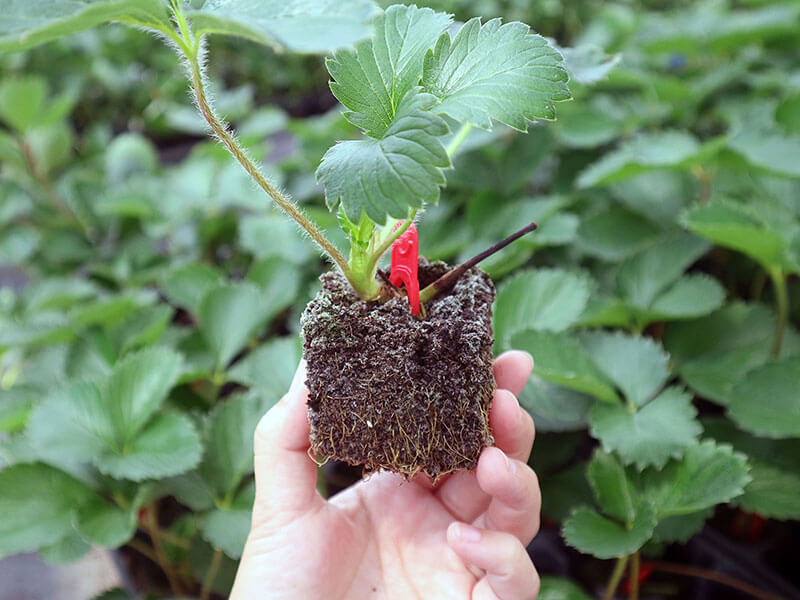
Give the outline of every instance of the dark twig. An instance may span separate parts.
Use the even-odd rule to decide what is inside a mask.
[[[420,294],[420,302],[424,303],[429,301],[438,295],[449,290],[466,271],[485,259],[499,251],[526,234],[537,229],[537,224],[533,222],[484,251],[476,255],[450,271],[423,289]]]

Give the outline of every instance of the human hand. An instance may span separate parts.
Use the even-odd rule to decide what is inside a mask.
[[[401,475],[385,472],[374,474],[326,501],[316,490],[317,466],[308,455],[309,443],[304,364],[300,365],[287,395],[261,419],[255,434],[255,465],[256,493],[252,524],[230,600],[320,600],[400,599],[421,598],[436,600],[533,600],[538,594],[539,578],[524,548],[538,531],[541,500],[537,478],[527,463],[534,437],[534,422],[516,400],[530,375],[533,363],[527,353],[512,351],[499,356],[493,365],[497,388],[489,415],[496,446],[483,449],[476,470],[453,473],[434,486],[420,475],[407,482]]]

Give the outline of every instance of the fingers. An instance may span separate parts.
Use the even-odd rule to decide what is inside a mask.
[[[538,481],[534,471],[523,462],[509,458],[496,448],[487,448],[482,454],[476,471],[477,481],[481,488],[491,499],[487,510],[477,518],[474,525],[509,533],[518,538],[523,545],[528,545],[538,531],[540,522],[541,496]]]
[[[511,458],[526,462],[530,454],[534,438],[534,427],[533,420],[528,413],[521,408],[516,398],[509,390],[498,389],[495,394],[489,416],[490,424],[495,440],[495,444]],[[438,487],[436,494],[439,499],[455,518],[471,523],[479,515],[489,507],[490,497],[481,489],[474,472],[459,472],[452,475]]]
[[[301,361],[288,393],[262,417],[256,429],[254,441],[254,459],[256,491],[253,519],[254,528],[268,520],[287,522],[295,519],[323,504],[323,500],[316,490],[317,466],[308,455],[309,441],[309,425],[306,406],[308,393],[305,387],[305,363]]]
[[[531,374],[533,366],[533,358],[527,352],[515,350],[511,350],[500,355],[494,362],[493,369],[496,382],[498,387],[509,390],[516,396],[520,394]]]
[[[517,399],[512,392],[506,389],[498,389],[495,394],[490,412],[489,419],[496,446],[501,449],[512,458],[526,462],[530,456],[535,434],[533,418],[525,410],[521,408]]]
[[[473,587],[472,600],[535,600],[538,594],[539,584],[539,577],[526,551],[519,539],[507,533],[476,528],[466,524],[457,522],[450,525],[447,531],[447,540],[454,552],[467,564],[485,571],[485,576]]]

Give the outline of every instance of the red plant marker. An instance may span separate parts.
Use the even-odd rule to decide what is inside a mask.
[[[418,315],[420,311],[418,271],[418,261],[419,245],[417,227],[412,223],[409,227],[392,245],[390,283],[398,288],[401,284],[405,284],[412,315]],[[399,222],[395,228],[399,227],[403,222]]]

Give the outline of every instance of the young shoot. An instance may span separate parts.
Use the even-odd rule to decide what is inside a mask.
[[[366,301],[381,298],[386,284],[377,279],[379,261],[427,203],[437,203],[451,159],[474,125],[489,130],[496,122],[524,132],[531,120],[555,118],[554,102],[570,99],[562,56],[546,40],[518,21],[504,24],[497,18],[482,24],[479,18],[470,19],[452,36],[452,16],[425,7],[393,5],[374,19],[372,37],[356,44],[354,48],[336,52],[326,63],[332,79],[330,89],[346,109],[345,118],[363,131],[363,139],[339,142],[327,151],[316,172],[317,181],[323,185],[328,208],[337,213],[339,224],[351,243],[347,259],[296,206],[267,180],[208,102],[202,64],[204,56],[202,33],[194,34],[178,0],[173,0],[172,7],[178,31],[168,35],[186,59],[197,106],[216,136],[279,207],[292,217],[336,264],[360,298]],[[423,290],[423,302],[445,288]]]

